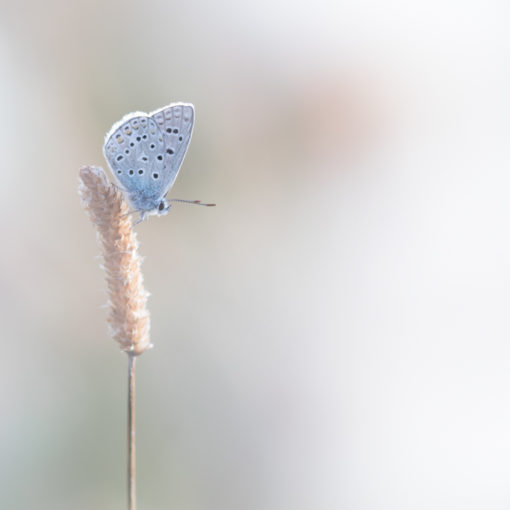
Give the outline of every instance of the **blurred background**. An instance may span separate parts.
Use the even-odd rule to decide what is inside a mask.
[[[176,204],[169,215],[137,226],[152,320],[153,346],[138,362],[138,501],[140,509],[299,510],[509,509],[510,505],[510,326],[509,147],[510,123],[510,5],[504,1],[337,1],[181,2],[150,0],[144,2],[30,1],[0,3],[0,108],[6,122],[0,125],[0,226],[3,242],[0,257],[2,348],[0,379],[0,507],[8,509],[125,509],[126,358],[106,333],[105,286],[95,234],[77,195],[77,172],[82,164],[106,165],[101,152],[105,132],[127,112],[150,111],[175,101],[193,102],[197,111],[194,137],[171,196],[217,202],[215,210]]]

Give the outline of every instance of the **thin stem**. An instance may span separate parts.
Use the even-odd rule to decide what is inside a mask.
[[[136,360],[136,356],[128,353],[128,439],[128,467],[127,471],[128,477],[128,510],[136,510],[136,472],[135,459],[136,461],[135,448],[136,443],[135,436],[136,429],[135,424],[135,409],[136,401],[135,386],[136,380],[135,376]]]

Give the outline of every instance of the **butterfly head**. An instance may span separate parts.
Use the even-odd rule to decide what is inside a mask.
[[[167,214],[171,206],[170,205],[167,201],[166,199],[162,199],[159,204],[156,211],[157,215],[163,215]]]

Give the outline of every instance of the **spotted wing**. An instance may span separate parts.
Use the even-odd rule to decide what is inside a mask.
[[[137,112],[127,116],[113,126],[106,138],[103,151],[112,172],[120,187],[126,192],[128,200],[136,210],[152,210],[165,194],[166,181],[164,175],[168,164],[165,160],[165,142],[162,132],[158,127],[155,120],[143,113]]]
[[[162,134],[164,141],[164,154],[166,167],[164,175],[165,195],[172,186],[177,176],[191,139],[194,122],[194,108],[192,104],[186,103],[174,103],[150,113],[150,118],[155,121]]]

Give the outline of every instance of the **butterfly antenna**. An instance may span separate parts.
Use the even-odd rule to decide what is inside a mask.
[[[203,203],[199,200],[189,200],[177,199],[173,198],[175,199],[168,199],[168,202],[176,202],[187,203],[191,204],[204,206],[209,207],[216,206],[216,204],[212,203]]]

